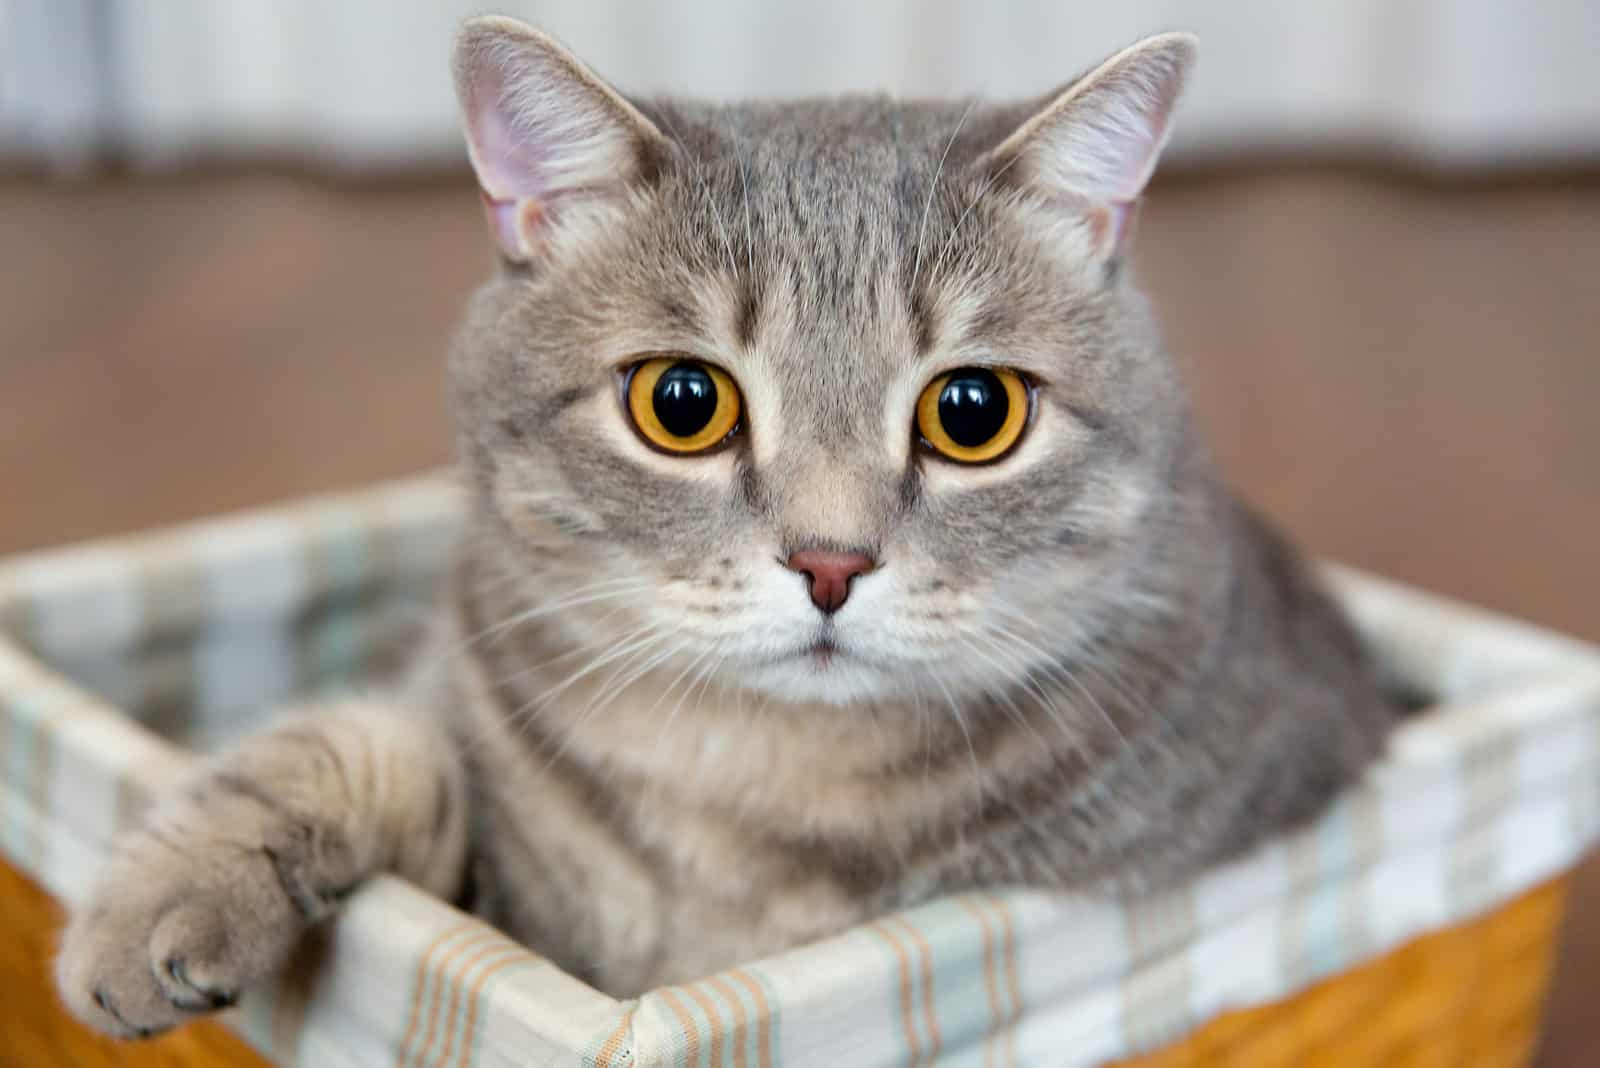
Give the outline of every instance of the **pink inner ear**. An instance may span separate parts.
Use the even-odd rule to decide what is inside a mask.
[[[528,132],[514,127],[503,71],[490,63],[476,69],[467,98],[464,117],[472,164],[479,180],[485,213],[491,229],[503,252],[514,259],[527,258],[535,231],[546,216],[541,203],[545,183],[541,182],[543,160]]]
[[[1109,218],[1109,239],[1113,248],[1121,248],[1132,238],[1138,214],[1139,200],[1134,200],[1114,204],[1110,207]]]
[[[538,203],[530,198],[525,200],[496,200],[481,190],[480,194],[486,217],[498,243],[508,255],[521,256],[527,252],[525,231],[519,229],[522,218],[530,208],[538,212]]]
[[[519,75],[486,59],[471,72],[463,94],[465,127],[472,163],[478,178],[489,224],[503,252],[514,260],[524,260],[537,253],[554,218],[554,204],[566,196],[594,197],[595,191],[626,177],[628,132],[617,127],[615,117],[584,95],[593,89],[534,74]]]
[[[538,194],[538,158],[527,141],[513,126],[502,72],[494,67],[476,71],[466,110],[466,131],[481,186],[488,197],[496,201],[509,201]]]
[[[1086,210],[1086,221],[1092,245],[1106,255],[1121,248],[1127,234],[1130,230],[1136,202],[1101,204],[1085,203],[1081,204]]]
[[[1138,199],[1121,202],[1100,202],[1073,195],[1069,195],[1058,201],[1083,219],[1088,231],[1090,243],[1099,254],[1110,255],[1120,250],[1132,238],[1140,203]]]
[[[1105,168],[1100,177],[1107,198],[1124,209],[1140,196],[1154,169],[1160,152],[1165,142],[1172,101],[1170,97],[1152,95],[1132,102],[1122,113],[1113,112],[1096,125],[1101,142],[1099,153]]]

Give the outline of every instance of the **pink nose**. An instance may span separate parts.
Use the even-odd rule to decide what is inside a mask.
[[[873,570],[876,561],[862,552],[806,549],[792,553],[786,563],[787,567],[806,576],[812,601],[823,613],[831,615],[843,605],[848,597],[851,580],[856,576]]]

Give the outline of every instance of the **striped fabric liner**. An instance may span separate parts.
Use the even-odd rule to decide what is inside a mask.
[[[888,917],[817,944],[625,1002],[603,996],[493,930],[392,878],[374,879],[269,988],[251,994],[230,1018],[267,1056],[284,1065],[392,1067],[550,1065],[768,1068],[803,1065],[1093,1065],[1161,1047],[1223,1010],[1273,1001],[1421,935],[1487,910],[1570,866],[1600,832],[1600,653],[1565,638],[1337,569],[1331,579],[1399,677],[1441,703],[1400,730],[1385,761],[1313,826],[1160,898],[1130,904],[1019,891],[962,895]],[[446,480],[424,479],[136,538],[29,556],[0,565],[0,854],[68,903],[82,896],[114,835],[201,751],[248,729],[276,701],[378,678],[403,660],[448,555],[461,504]]]

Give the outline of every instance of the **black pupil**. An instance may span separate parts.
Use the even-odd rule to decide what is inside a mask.
[[[663,373],[655,385],[652,401],[653,410],[660,424],[673,436],[687,438],[701,432],[711,421],[717,409],[717,387],[710,374],[700,365],[685,362],[676,364]]]
[[[957,445],[968,448],[979,447],[991,441],[1005,425],[1009,410],[1010,398],[1003,384],[992,371],[975,368],[956,371],[945,384],[939,396],[938,407],[939,420],[944,431]]]

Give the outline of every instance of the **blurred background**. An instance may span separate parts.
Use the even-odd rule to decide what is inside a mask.
[[[1194,388],[1203,429],[1239,490],[1313,551],[1600,641],[1600,4],[1590,0],[1241,0],[1198,5],[1150,0],[1021,3],[696,0],[678,3],[343,0],[0,0],[0,553],[133,530],[439,466],[451,455],[441,388],[443,350],[466,295],[493,262],[456,126],[446,60],[455,23],[477,9],[519,14],[553,31],[623,88],[729,97],[881,89],[916,95],[1040,93],[1145,32],[1184,27],[1202,35],[1201,67],[1141,219],[1135,258]],[[1600,886],[1593,864],[1579,890],[1542,1063],[1593,1065],[1600,1033],[1579,992],[1599,982]]]

